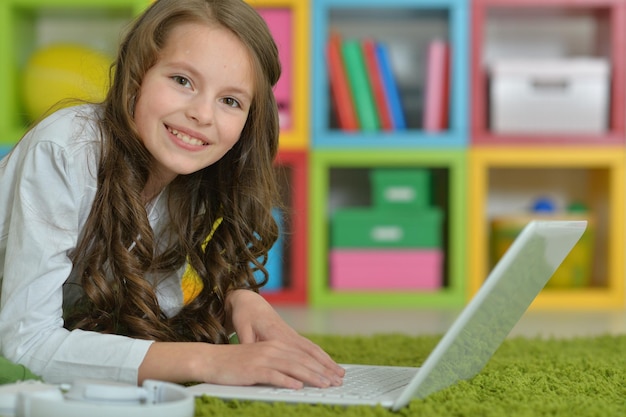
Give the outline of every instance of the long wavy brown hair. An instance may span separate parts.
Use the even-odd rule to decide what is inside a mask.
[[[279,127],[276,102],[272,90],[281,73],[277,48],[263,19],[242,0],[157,0],[131,26],[121,44],[112,72],[111,88],[102,106],[102,116],[99,122],[103,137],[97,176],[97,193],[84,230],[72,257],[82,290],[81,298],[66,314],[65,327],[119,334],[160,341],[198,341],[220,343],[226,342],[224,300],[228,292],[238,288],[260,289],[253,272],[259,268],[267,279],[267,272],[263,266],[268,252],[279,234],[271,209],[279,205],[273,162],[278,150]],[[167,193],[171,222],[164,236],[156,238],[149,223],[142,192],[150,174],[152,159],[137,132],[133,118],[133,107],[145,73],[155,64],[172,28],[190,22],[223,27],[233,32],[249,50],[254,70],[254,96],[247,121],[236,145],[218,162],[195,173],[179,176],[168,186]],[[172,318],[165,315],[159,305],[154,284],[144,276],[181,270],[187,259],[203,281],[203,291]],[[219,216],[224,219],[205,250],[202,245]]]

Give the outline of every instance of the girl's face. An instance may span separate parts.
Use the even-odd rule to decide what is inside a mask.
[[[162,187],[180,174],[190,174],[213,164],[235,145],[246,122],[253,96],[253,71],[248,50],[234,34],[222,27],[212,27],[188,22],[177,27],[171,31],[157,62],[145,75],[135,107],[134,117],[138,131],[144,144],[154,158],[154,180]]]

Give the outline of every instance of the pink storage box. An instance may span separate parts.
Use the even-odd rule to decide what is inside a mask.
[[[441,249],[362,250],[350,249],[333,249],[330,253],[330,277],[332,289],[339,290],[435,290],[442,287],[442,273],[443,255]]]

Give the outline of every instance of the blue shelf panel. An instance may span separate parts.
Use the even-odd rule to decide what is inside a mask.
[[[391,147],[468,146],[468,114],[469,46],[469,21],[468,0],[377,0],[366,2],[355,0],[319,0],[312,3],[313,11],[313,69],[311,89],[313,100],[311,121],[313,133],[312,147],[362,146],[367,147]],[[326,48],[330,24],[330,16],[332,12],[352,8],[357,12],[381,9],[393,13],[394,9],[415,11],[416,16],[439,18],[446,15],[447,23],[447,38],[451,46],[450,92],[449,130],[440,134],[430,134],[412,125],[405,131],[365,133],[348,133],[331,127],[329,105],[329,92],[327,71]],[[424,65],[417,63],[413,65]]]
[[[409,8],[432,9],[446,8],[467,7],[468,3],[467,0],[315,0],[311,3],[313,7],[318,9],[342,8],[346,7],[365,8]]]
[[[463,148],[467,145],[466,135],[458,134],[451,132],[444,132],[440,134],[429,134],[413,130],[409,130],[398,132],[384,132],[374,133],[358,132],[346,133],[339,131],[327,131],[322,133],[315,138],[315,149],[330,148],[382,148],[386,149],[409,148]]]

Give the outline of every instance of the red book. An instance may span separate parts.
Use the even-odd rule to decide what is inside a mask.
[[[380,70],[380,66],[377,57],[375,40],[369,39],[363,39],[362,46],[364,55],[369,79],[372,90],[382,129],[385,130],[392,130],[393,128],[388,100],[384,86]]]
[[[423,127],[425,131],[434,132],[438,132],[447,129],[448,125],[449,85],[449,54],[450,56],[449,46],[446,42],[439,40],[430,41],[427,54],[427,63],[425,83],[425,103],[424,110]]]
[[[329,40],[327,46],[327,59],[330,87],[333,101],[334,101],[340,128],[347,131],[355,131],[359,129],[359,124],[357,116],[356,109],[352,96],[342,55],[341,46],[342,42],[341,35],[337,33],[330,33]]]

